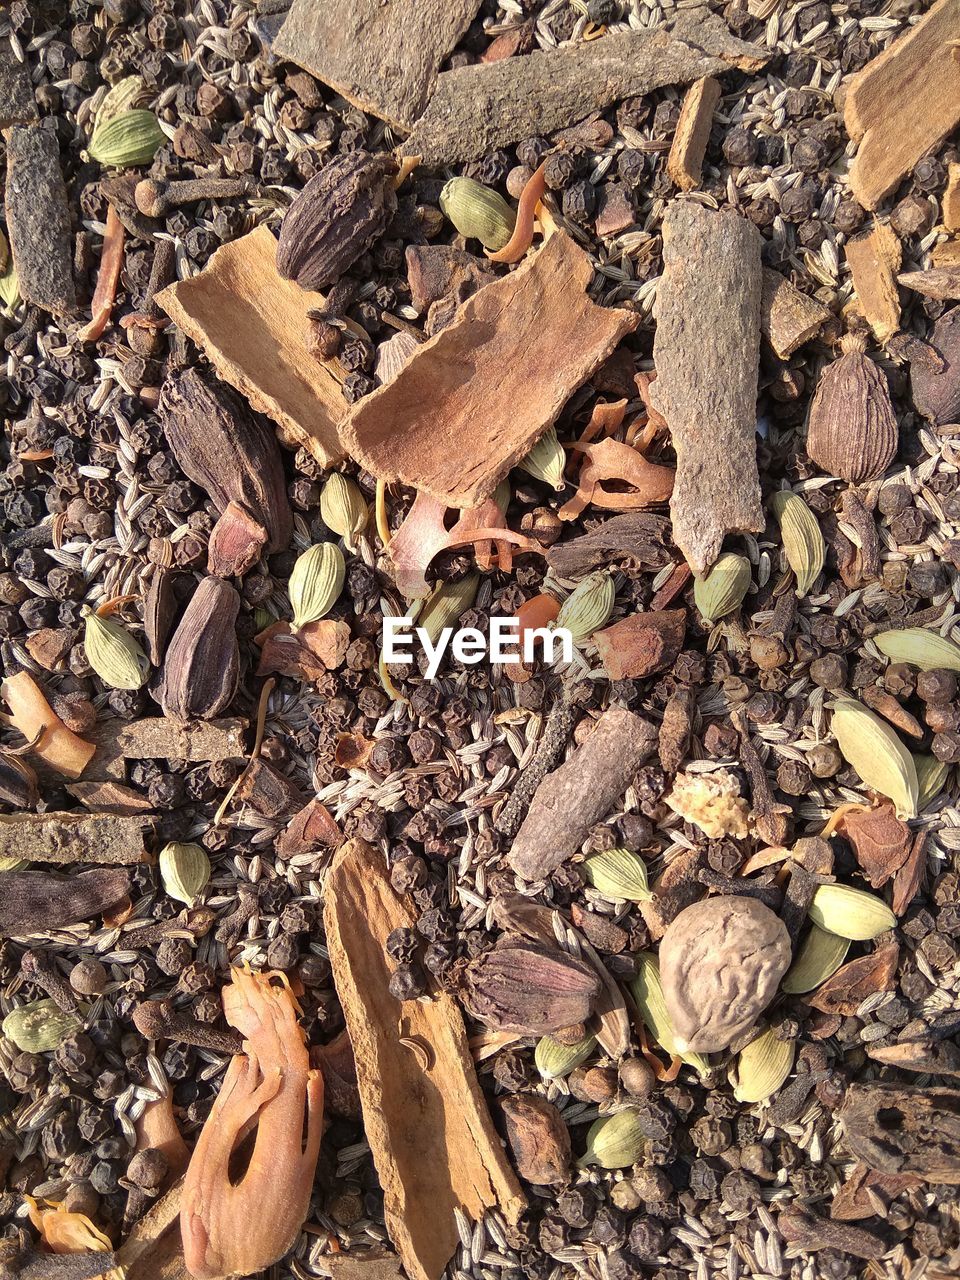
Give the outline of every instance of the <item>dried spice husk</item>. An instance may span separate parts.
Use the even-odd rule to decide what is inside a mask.
[[[210,573],[223,578],[236,576],[241,577],[249,571],[258,560],[268,540],[268,534],[261,524],[255,520],[241,503],[231,501],[223,511],[211,532],[208,544],[207,568]]]
[[[931,802],[941,794],[951,767],[930,754],[916,753],[913,758],[918,780],[917,812],[922,813]]]
[[[588,1131],[586,1151],[577,1162],[579,1168],[596,1165],[606,1169],[624,1168],[639,1161],[646,1143],[640,1112],[634,1108],[626,1108],[613,1115],[596,1121]]]
[[[812,923],[810,929],[781,985],[781,989],[788,994],[803,994],[813,990],[835,973],[845,958],[850,946],[850,940],[821,929]]]
[[[193,368],[169,375],[163,384],[158,412],[168,444],[183,472],[208,495],[221,514],[232,500],[239,503],[268,533],[267,551],[271,553],[286,549],[292,535],[293,523],[278,443],[267,426],[252,414],[246,403],[231,389],[220,382],[206,381]]]
[[[904,864],[912,846],[913,835],[907,825],[897,818],[892,806],[882,805],[874,809],[848,813],[843,820],[843,833],[852,846],[858,863],[874,888],[882,887]]]
[[[489,1027],[526,1034],[548,1034],[589,1019],[602,984],[593,969],[584,962],[557,950],[528,943],[514,945],[501,944],[466,965],[460,976],[462,999],[472,1015]]]
[[[694,600],[705,622],[711,623],[735,611],[741,604],[750,585],[752,573],[750,562],[745,556],[730,552],[722,554],[705,575],[694,579]]]
[[[893,662],[910,664],[924,671],[939,669],[960,672],[960,645],[946,637],[924,628],[903,628],[881,632],[871,638],[878,649]]]
[[[518,466],[533,477],[549,485],[557,492],[561,491],[565,485],[564,473],[566,464],[566,453],[558,438],[555,426],[551,425]]]
[[[62,1011],[53,999],[41,999],[14,1009],[2,1021],[2,1034],[16,1045],[22,1052],[41,1053],[56,1049],[63,1040],[81,1025],[80,1019],[72,1013]]]
[[[865,352],[865,343],[856,335],[848,335],[842,344],[843,354],[823,370],[809,413],[806,445],[809,456],[822,470],[855,484],[875,479],[884,473],[896,454],[898,443],[897,418],[891,402],[886,374]]]
[[[684,641],[686,622],[686,610],[675,609],[660,611],[655,610],[630,615],[601,630],[594,632],[591,638],[601,660],[604,670],[611,680],[642,679],[671,665],[679,653]]]
[[[276,847],[279,854],[286,858],[313,851],[319,846],[333,847],[339,845],[343,839],[342,833],[329,810],[315,797],[293,816],[285,829],[277,838]]]
[[[384,231],[397,206],[392,180],[399,166],[390,154],[354,150],[330,160],[310,181],[284,215],[277,250],[277,268],[281,275],[296,282],[303,290],[316,291],[335,283]]]
[[[578,493],[558,510],[560,520],[574,520],[590,505],[606,510],[625,511],[641,509],[668,501],[673,491],[675,472],[670,468],[651,463],[636,449],[625,443],[610,438],[594,443],[579,443],[574,446],[574,451],[585,456],[578,477]],[[604,488],[605,481],[629,485],[630,491]]]
[[[688,1052],[678,1053],[676,1045],[675,1032],[665,1002],[658,958],[652,952],[640,952],[637,956],[637,974],[630,984],[630,990],[643,1021],[658,1044],[672,1057],[680,1057],[683,1062],[695,1068],[702,1077],[710,1071],[709,1061],[702,1054]]]
[[[780,527],[783,548],[788,562],[797,579],[796,595],[800,599],[811,590],[823,568],[826,551],[824,540],[817,519],[804,501],[798,494],[783,490],[775,494],[772,500],[772,509]]]
[[[37,776],[34,770],[25,762],[10,754],[0,752],[0,803],[19,809],[34,809],[39,797]]]
[[[42,1208],[39,1201],[25,1194],[31,1223],[38,1232],[47,1248],[54,1254],[82,1254],[88,1252],[110,1252],[112,1248],[110,1239],[94,1225],[86,1215],[65,1209],[63,1205],[44,1200]],[[123,1275],[117,1269],[108,1273],[115,1278]]]
[[[41,871],[8,870],[4,872],[0,900],[0,933],[8,937],[22,936],[37,931],[75,924],[105,911],[123,900],[130,890],[130,875],[125,869],[118,867],[99,867],[68,877]]]
[[[743,1103],[755,1103],[764,1101],[783,1085],[792,1070],[796,1051],[796,1040],[779,1040],[773,1027],[767,1029],[748,1043],[740,1052],[733,1070],[735,1080],[733,1092],[736,1099]]]
[[[51,708],[40,688],[28,672],[22,671],[5,679],[0,687],[0,694],[9,706],[11,722],[33,746],[31,751],[58,772],[74,780],[80,777],[96,752],[96,746],[71,732]]]
[[[125,229],[114,206],[109,204],[100,264],[93,298],[91,302],[91,320],[78,334],[80,342],[94,341],[101,336],[109,320],[114,306],[124,258]]]
[[[866,785],[895,802],[897,817],[906,819],[916,816],[919,784],[913,759],[896,734],[881,718],[852,698],[845,697],[835,703],[831,727],[841,752]]]
[[[660,970],[665,1003],[675,1032],[675,1047],[679,1051],[715,1052],[724,1049],[750,1028],[773,999],[792,960],[792,945],[784,923],[756,898],[717,896],[694,904],[682,910],[667,927],[660,945]]]
[[[839,1117],[843,1125],[845,1147],[858,1159],[884,1173],[914,1173],[930,1183],[960,1185],[960,1090],[934,1087],[906,1087],[893,1083],[853,1083],[847,1091]]]
[[[311,1070],[303,1033],[297,1022],[299,1009],[284,975],[233,969],[231,985],[222,992],[226,1021],[244,1035],[244,1053],[233,1058],[192,1154],[183,1186],[181,1221],[185,1266],[200,1280],[255,1273],[277,1262],[293,1244],[308,1213],[322,1130],[323,1078],[319,1071]],[[234,1182],[230,1168],[231,1157],[253,1121],[257,1125],[253,1150],[243,1176]]]
[[[239,675],[239,647],[236,628],[241,599],[234,588],[223,580],[208,575],[200,582],[167,649],[157,697],[165,714],[182,721],[214,718],[227,706],[235,694]]]
[[[930,339],[931,344],[944,360],[944,367],[939,370],[919,362],[911,363],[911,382],[914,403],[919,412],[936,426],[955,423],[960,419],[960,307],[954,307],[942,315],[935,324]]]
[[[548,1100],[528,1095],[515,1095],[500,1100],[509,1147],[520,1176],[536,1186],[546,1186],[567,1181],[571,1156],[570,1131],[558,1109]]]
[[[807,1003],[813,1008],[825,1013],[852,1016],[867,997],[880,992],[891,990],[894,984],[900,948],[895,941],[879,947],[869,955],[860,957],[846,964],[829,977],[815,993],[807,998]]]
[[[351,640],[350,626],[345,621],[326,618],[303,626],[295,634],[287,622],[276,622],[255,637],[255,641],[261,648],[261,657],[257,669],[257,676],[273,673],[294,677],[306,681],[317,681],[326,671],[338,669],[342,664]]]
[[[487,249],[498,252],[509,242],[517,215],[504,198],[494,190],[468,177],[456,177],[447,181],[440,194],[439,201],[442,211],[461,235],[468,239],[477,239]]]
[[[114,689],[135,690],[141,688],[150,674],[150,664],[147,656],[127,628],[115,620],[90,611],[85,615],[84,650],[89,664],[105,684]]]
[[[853,941],[868,941],[896,926],[896,917],[882,899],[865,891],[846,885],[831,883],[818,886],[809,909],[810,919],[822,929]]]
[[[589,1035],[573,1044],[565,1044],[551,1036],[541,1037],[534,1050],[534,1063],[543,1080],[550,1080],[564,1077],[590,1057],[596,1048],[596,1037]]]

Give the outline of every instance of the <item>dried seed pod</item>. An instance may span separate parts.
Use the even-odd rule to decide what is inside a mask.
[[[641,858],[625,848],[616,848],[588,857],[583,864],[591,885],[610,900],[623,900],[636,902],[649,901],[653,896],[649,888],[646,867]]]
[[[16,1045],[20,1051],[30,1053],[41,1053],[56,1049],[63,1040],[81,1025],[80,1019],[73,1014],[62,1011],[53,999],[42,999],[12,1010],[2,1021],[2,1034]]]
[[[630,985],[630,989],[644,1023],[658,1044],[672,1057],[678,1054],[675,1039],[675,1033],[666,1005],[657,957],[649,952],[641,952],[636,956],[637,973]],[[695,1068],[704,1077],[711,1069],[708,1060],[700,1054],[687,1051],[679,1055],[685,1063]]]
[[[636,1108],[626,1108],[613,1115],[596,1121],[588,1131],[586,1151],[577,1163],[580,1168],[596,1164],[605,1169],[625,1168],[640,1160],[646,1141],[642,1128],[640,1113]]]
[[[436,643],[443,629],[453,625],[465,611],[471,607],[477,594],[480,578],[478,574],[472,573],[453,582],[446,582],[439,585],[424,605],[416,621],[417,626],[424,628],[432,643]]]
[[[921,813],[931,801],[937,798],[943,789],[949,772],[950,766],[929,753],[912,754],[918,780],[917,812]]]
[[[309,182],[287,211],[282,222],[277,252],[277,268],[282,276],[296,281],[304,290],[315,291],[335,283],[383,232],[397,207],[392,180],[398,169],[392,155],[355,150],[332,159]]]
[[[126,869],[119,867],[97,867],[71,876],[59,876],[49,872],[12,869],[3,873],[0,901],[0,934],[7,937],[17,937],[35,932],[75,924],[107,910],[123,900],[130,890],[130,877]]]
[[[676,1034],[675,1045],[679,1053],[691,1049],[707,1053],[723,1050],[748,1030],[771,1002],[792,959],[790,935],[782,921],[757,899],[735,896],[718,896],[696,903],[680,912],[667,928],[660,946],[660,969],[666,1006]]]
[[[822,470],[852,483],[859,483],[879,477],[895,457],[898,445],[897,419],[891,402],[886,373],[865,354],[865,343],[859,335],[846,335],[841,345],[843,354],[823,370],[810,410],[806,445],[809,456]]]
[[[520,463],[519,467],[535,478],[549,485],[556,491],[561,491],[565,486],[564,472],[566,464],[566,453],[558,439],[555,426],[551,425]]]
[[[571,1155],[570,1131],[558,1109],[548,1100],[528,1095],[516,1095],[500,1099],[510,1151],[519,1174],[535,1186],[544,1186],[567,1181]]]
[[[271,430],[252,414],[245,402],[223,383],[206,383],[194,368],[167,377],[160,396],[159,415],[168,444],[183,472],[209,496],[221,514],[232,500],[240,504],[269,534],[268,554],[286,549],[292,535],[293,519],[287,493],[279,447]]]
[[[336,602],[343,588],[346,567],[343,554],[337,544],[326,542],[313,545],[299,556],[291,572],[288,589],[293,615],[291,629],[295,632],[305,626],[323,619]]]
[[[15,809],[34,809],[38,799],[38,781],[36,773],[29,764],[12,755],[0,753],[0,803],[8,805]]]
[[[560,607],[556,625],[568,629],[575,645],[582,645],[597,631],[603,628],[612,614],[616,589],[612,575],[605,571],[597,571],[581,581]]]
[[[200,845],[193,843],[169,842],[161,851],[159,858],[160,875],[165,889],[169,896],[191,907],[210,879],[211,867],[209,857]]]
[[[866,786],[883,794],[895,803],[898,818],[906,819],[916,816],[919,790],[919,783],[913,758],[892,728],[877,715],[852,698],[844,697],[834,704],[831,727],[843,757],[856,771]]]
[[[366,526],[369,513],[367,503],[357,485],[339,472],[334,472],[327,478],[320,496],[320,515],[327,527],[334,533],[343,538],[348,548],[352,550],[355,546],[357,537]]]
[[[469,239],[478,239],[485,248],[495,252],[502,249],[510,239],[516,220],[516,213],[498,192],[470,178],[457,177],[448,181],[442,189],[439,200],[441,209],[460,234]]]
[[[734,1097],[742,1103],[755,1103],[764,1101],[783,1085],[793,1067],[796,1049],[796,1040],[779,1040],[772,1028],[768,1028],[742,1049],[733,1070],[735,1076]]]
[[[534,1035],[549,1034],[589,1018],[601,987],[600,979],[589,965],[562,952],[541,945],[522,943],[517,945],[501,945],[485,953],[465,966],[461,975],[461,986],[464,1003],[474,1017],[489,1027]]]
[[[911,364],[911,381],[914,404],[920,413],[935,425],[955,424],[960,418],[960,307],[954,307],[938,318],[929,341],[945,362],[941,369],[925,362],[917,361]]]
[[[750,561],[744,555],[728,552],[720,556],[706,574],[694,580],[694,596],[695,602],[704,620],[709,623],[724,617],[738,609],[748,590],[752,574]]]
[[[225,581],[211,576],[201,581],[189,603],[166,652],[158,694],[160,704],[166,714],[182,721],[213,718],[226,708],[236,692],[239,672],[239,647],[236,628],[241,599],[235,589]]]
[[[544,1036],[537,1043],[534,1054],[534,1063],[542,1078],[548,1080],[564,1077],[588,1059],[594,1051],[597,1042],[595,1036],[588,1036],[571,1045],[565,1044],[550,1036]]]
[[[140,645],[123,625],[115,620],[90,611],[85,615],[84,650],[91,667],[106,685],[115,689],[135,690],[141,688],[146,681],[150,672],[150,662]]]
[[[159,149],[167,140],[153,112],[146,110],[131,110],[112,117],[104,123],[98,118],[88,150],[89,157],[103,165],[112,168],[130,168],[150,164]]]
[[[823,930],[852,941],[868,941],[895,927],[897,922],[895,915],[881,898],[851,886],[832,883],[818,886],[809,909],[810,919]]]
[[[799,495],[783,489],[773,496],[772,509],[780,527],[784,551],[797,580],[796,595],[800,599],[810,591],[823,569],[826,548],[818,521],[806,503]]]
[[[874,636],[873,640],[879,650],[893,662],[910,664],[924,671],[941,669],[960,672],[960,645],[946,637],[924,628],[904,628],[881,632]]]
[[[813,990],[839,969],[849,949],[850,940],[828,932],[813,923],[796,957],[782,984],[782,990],[789,994],[803,994]]]

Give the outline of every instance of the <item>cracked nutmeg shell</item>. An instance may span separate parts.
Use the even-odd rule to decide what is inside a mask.
[[[561,951],[531,943],[506,943],[483,954],[464,968],[460,980],[463,1001],[472,1015],[489,1027],[533,1035],[549,1034],[588,1019],[600,990],[600,979],[590,966]]]
[[[788,931],[778,916],[756,899],[737,896],[717,896],[700,901],[680,912],[667,929],[660,945],[660,970],[665,1002],[675,1033],[675,1047],[678,1054],[692,1050],[703,1053],[720,1052],[749,1030],[773,999],[793,957]]]
[[[311,179],[284,215],[277,251],[277,267],[281,275],[294,281],[305,290],[319,290],[336,282],[384,231],[397,206],[392,180],[399,168],[392,156],[357,150],[335,158]]]

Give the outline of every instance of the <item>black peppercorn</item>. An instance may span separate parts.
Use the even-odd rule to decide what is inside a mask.
[[[759,149],[758,139],[753,131],[743,126],[739,125],[730,129],[725,136],[722,145],[723,154],[728,163],[735,166],[744,166],[753,164],[757,157]]]
[[[388,986],[389,993],[397,1000],[404,1001],[416,999],[425,993],[426,987],[425,977],[419,965],[407,963],[399,966],[391,976]]]

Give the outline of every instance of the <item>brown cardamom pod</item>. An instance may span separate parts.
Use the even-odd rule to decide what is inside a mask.
[[[559,950],[524,942],[503,944],[483,954],[465,967],[461,976],[461,991],[464,1003],[472,1015],[490,1027],[527,1034],[548,1034],[589,1018],[600,989],[600,979],[590,966]]]
[[[808,454],[818,467],[851,483],[859,483],[880,477],[896,454],[898,443],[897,419],[891,402],[886,373],[865,354],[865,341],[859,334],[849,334],[841,342],[842,355],[823,370],[810,410],[806,445]]]
[[[166,714],[182,721],[213,718],[227,706],[236,692],[239,670],[239,649],[236,626],[240,603],[240,596],[229,583],[215,577],[206,577],[201,581],[188,605],[167,649],[158,694],[160,705]]]
[[[356,150],[333,159],[309,182],[284,215],[277,252],[277,267],[281,275],[294,280],[305,290],[318,290],[336,282],[384,231],[397,206],[392,180],[398,167],[392,156]]]
[[[952,424],[960,420],[960,306],[951,309],[937,320],[930,339],[931,344],[943,359],[944,367],[939,370],[916,361],[911,363],[911,384],[915,406],[922,415],[936,425]]]
[[[240,504],[268,533],[267,553],[285,550],[292,536],[292,513],[287,495],[279,446],[271,430],[251,413],[247,405],[232,390],[221,383],[205,382],[193,368],[167,377],[161,393],[159,412],[166,439],[182,471],[209,496],[221,514],[232,501]]]

